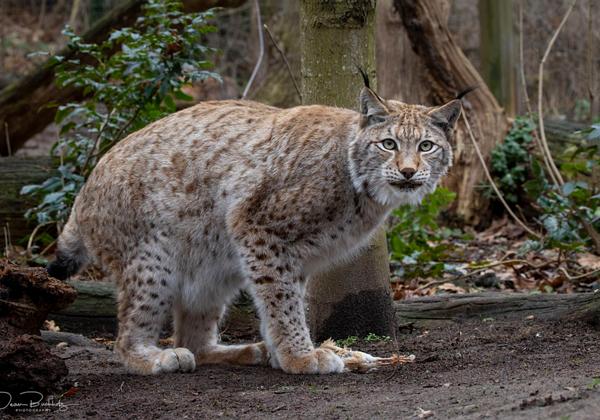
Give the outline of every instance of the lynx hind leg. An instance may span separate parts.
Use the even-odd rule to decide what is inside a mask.
[[[224,306],[200,311],[188,310],[181,307],[175,307],[175,346],[189,348],[195,355],[197,364],[225,364],[248,365],[268,365],[269,357],[267,349],[263,342],[251,344],[233,345],[224,345],[218,344],[218,324],[224,312]]]
[[[119,326],[119,332],[115,347],[126,368],[133,373],[144,374],[156,374],[180,371],[185,372],[193,371],[195,367],[195,360],[191,351],[185,348],[176,348],[162,349],[156,346],[160,332],[172,307],[173,297],[173,278],[165,271],[159,270],[151,271],[141,265],[125,273],[120,282],[118,314]]]

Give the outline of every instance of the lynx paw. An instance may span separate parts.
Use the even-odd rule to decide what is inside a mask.
[[[344,370],[344,363],[341,358],[328,349],[318,348],[307,354],[303,355],[288,355],[280,358],[281,366],[286,373],[299,374],[320,374],[339,373]]]
[[[182,347],[162,350],[160,353],[155,356],[154,362],[152,368],[152,374],[168,373],[177,371],[188,372],[195,370],[196,365],[194,356],[191,351]]]

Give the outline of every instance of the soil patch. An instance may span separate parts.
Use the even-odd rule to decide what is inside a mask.
[[[508,323],[488,320],[456,324],[429,330],[405,330],[400,332],[398,349],[391,343],[358,341],[352,348],[383,355],[395,352],[417,355],[416,363],[365,374],[350,373],[326,376],[292,376],[273,369],[260,367],[200,366],[193,374],[175,374],[153,377],[144,377],[127,374],[111,351],[105,348],[75,347],[54,348],[54,352],[65,360],[70,371],[68,379],[74,386],[62,400],[65,405],[62,412],[46,413],[45,418],[105,418],[110,417],[134,419],[160,418],[410,418],[544,418],[597,419],[600,408],[600,369],[600,332],[585,324],[525,321]]]

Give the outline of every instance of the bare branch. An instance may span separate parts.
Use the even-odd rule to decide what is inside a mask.
[[[255,0],[256,17],[257,21],[257,27],[259,39],[259,57],[242,95],[242,99],[246,99],[249,91],[257,75],[259,69],[262,63],[264,55],[264,40],[263,27],[260,8],[258,0]]]
[[[283,51],[279,46],[275,40],[270,30],[265,23],[263,26],[267,33],[274,46],[280,54],[286,66],[291,79],[294,85],[296,91],[301,103],[302,101],[302,95],[299,87],[295,79],[290,65]]]
[[[544,65],[557,38],[568,18],[573,10],[577,0],[573,0],[566,12],[562,20],[551,38],[540,63],[538,75],[538,114],[540,138],[544,152],[547,156],[550,166],[560,186],[563,185],[564,181],[553,159],[547,143],[543,118],[543,87]]]
[[[523,0],[519,1],[519,61],[520,75],[525,103],[527,108],[527,112],[531,117],[533,114],[530,99],[528,93],[524,66],[523,29]],[[540,151],[546,168],[548,173],[551,178],[553,183],[558,186],[559,184],[550,165],[548,158],[545,152],[537,130],[537,129],[533,131],[533,136]]]
[[[579,275],[573,276],[570,275],[567,271],[567,270],[562,267],[559,267],[558,270],[562,272],[562,274],[566,277],[568,281],[572,282],[578,280],[580,280],[587,277],[595,275],[600,273],[600,269],[596,269]]]

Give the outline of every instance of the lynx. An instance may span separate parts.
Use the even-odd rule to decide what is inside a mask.
[[[452,164],[451,136],[462,106],[458,99],[433,108],[382,99],[367,86],[359,93],[360,112],[318,105],[281,109],[249,101],[235,100],[206,102],[168,116],[125,138],[101,159],[78,196],[58,243],[57,258],[47,269],[55,277],[66,279],[90,261],[102,265],[118,284],[119,334],[114,348],[130,371],[145,374],[195,370],[196,364],[219,363],[270,365],[292,374],[342,372],[344,361],[327,348],[314,348],[305,319],[303,296],[308,279],[359,252],[394,207],[407,203],[416,204],[433,189]],[[218,325],[227,305],[243,287],[252,295],[260,318],[263,343],[226,346],[218,343]],[[157,346],[158,335],[170,314],[173,320],[175,348],[162,349]]]

